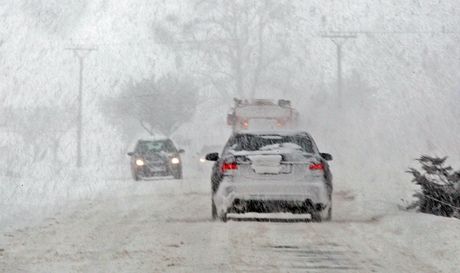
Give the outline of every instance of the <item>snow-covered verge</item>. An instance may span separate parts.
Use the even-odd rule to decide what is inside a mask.
[[[31,177],[18,178],[4,177],[0,177],[0,205],[2,208],[0,211],[0,229],[27,225],[32,222],[39,221],[47,215],[52,214],[59,210],[63,206],[79,200],[84,200],[93,199],[110,189],[121,187],[126,184],[127,179],[129,176],[129,167],[126,163],[126,166],[115,165],[107,166],[103,168],[93,168],[89,167],[80,169],[72,169],[64,170],[54,176],[48,175],[39,175]]]
[[[376,227],[382,238],[392,243],[401,250],[401,255],[413,255],[419,260],[429,262],[434,265],[442,272],[457,272],[460,267],[460,235],[460,222],[458,219],[435,216],[427,214],[419,213],[400,212],[396,214],[386,216],[377,221]]]
[[[135,182],[125,181],[124,187],[112,187],[96,198],[89,200],[81,200],[65,206],[56,214],[43,220],[37,225],[5,232],[0,237],[0,271],[6,272],[202,272],[334,272],[338,270],[348,272],[456,272],[460,262],[457,258],[460,244],[458,239],[459,221],[452,219],[398,210],[396,204],[383,203],[357,196],[343,188],[337,189],[334,198],[335,209],[332,222],[314,223],[282,223],[249,221],[220,223],[210,221],[209,179],[162,180]],[[375,212],[377,206],[381,211]],[[368,206],[364,208],[365,200]]]
[[[352,229],[361,229],[360,223],[370,224],[373,230],[369,232],[361,232],[362,240],[373,247],[376,251],[382,255],[380,258],[391,262],[393,258],[381,243],[381,239],[393,245],[400,255],[417,259],[433,266],[438,270],[432,272],[457,272],[460,267],[460,262],[458,258],[460,254],[460,223],[458,219],[437,216],[405,210],[405,206],[411,203],[414,199],[413,194],[420,189],[410,181],[410,175],[405,175],[401,172],[391,172],[370,178],[364,172],[361,177],[346,169],[340,163],[336,166],[333,222],[350,224]]]

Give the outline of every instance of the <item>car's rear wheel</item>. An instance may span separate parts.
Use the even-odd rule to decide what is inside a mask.
[[[227,212],[224,212],[220,217],[221,222],[225,222],[223,223],[227,222],[228,218],[227,217]]]
[[[325,215],[322,217],[324,221],[331,221],[332,217],[332,206],[331,204],[327,210],[325,210]]]
[[[326,209],[322,210],[315,210],[311,211],[311,221],[314,222],[330,221],[332,217],[332,206],[330,206]]]
[[[314,222],[322,222],[323,218],[322,217],[321,212],[315,211],[313,211],[309,214],[311,214],[311,221]]]
[[[217,209],[213,200],[212,201],[212,205],[211,203],[212,209],[212,219],[215,220],[216,220],[218,216],[217,211]]]

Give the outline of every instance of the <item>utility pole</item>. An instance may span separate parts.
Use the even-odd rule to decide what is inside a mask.
[[[357,37],[357,35],[353,33],[334,33],[330,34],[324,34],[320,36],[324,38],[329,38],[336,45],[337,63],[337,86],[338,106],[341,107],[342,105],[343,88],[342,81],[343,81],[342,74],[342,59],[343,55],[342,48],[348,39],[353,39]]]
[[[66,48],[66,50],[71,50],[78,59],[79,63],[79,79],[78,100],[78,104],[77,127],[77,148],[76,146],[77,154],[77,158],[76,165],[78,168],[82,168],[82,146],[83,124],[83,80],[84,62],[84,58],[88,56],[91,51],[98,50],[95,48],[72,47],[74,48]]]

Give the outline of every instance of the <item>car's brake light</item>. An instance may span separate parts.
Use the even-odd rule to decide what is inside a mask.
[[[246,129],[249,127],[249,121],[247,120],[243,120],[242,122],[242,126],[245,130]]]
[[[228,163],[226,163],[224,162],[221,167],[221,171],[224,172],[226,172],[232,170],[237,170],[238,168],[238,166],[236,162]]]
[[[317,163],[309,165],[309,169],[312,170],[324,170],[324,165],[321,163]]]
[[[286,122],[284,119],[277,119],[276,122],[277,127],[281,128],[285,126]]]

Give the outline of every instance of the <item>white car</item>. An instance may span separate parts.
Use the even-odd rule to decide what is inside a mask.
[[[206,156],[206,160],[215,161],[211,178],[212,190],[212,219],[220,218],[223,222],[227,220],[227,213],[266,212],[278,212],[307,213],[311,215],[312,221],[330,220],[332,208],[332,176],[327,161],[332,159],[332,155],[325,153],[320,153],[313,139],[308,133],[300,131],[290,131],[250,132],[246,131],[233,134],[228,141],[221,156],[216,153],[211,153]]]

